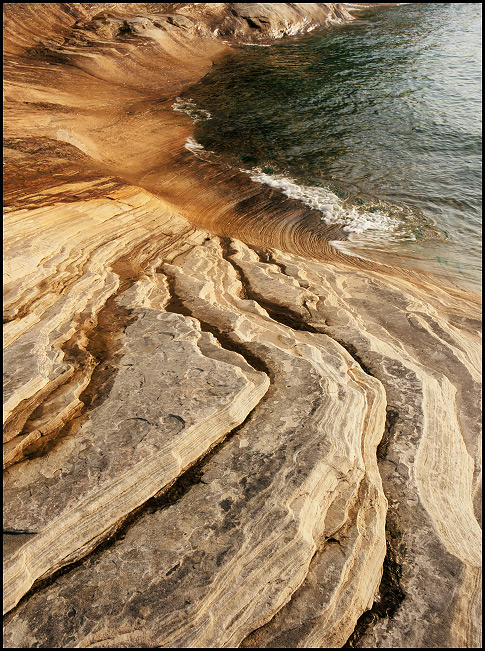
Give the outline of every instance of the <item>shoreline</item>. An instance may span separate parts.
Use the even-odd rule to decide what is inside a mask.
[[[342,254],[327,242],[340,232],[322,224],[318,213],[270,188],[259,187],[242,172],[195,158],[183,145],[193,132],[191,119],[168,108],[175,97],[228,48],[219,29],[259,42],[275,28],[293,34],[302,16],[286,5],[272,5],[267,16],[245,4],[238,15],[193,4],[179,14],[152,15],[149,11],[78,6],[7,6],[6,113],[4,356],[4,577],[5,647],[166,647],[480,647],[479,597],[480,567],[480,296],[430,283],[419,273],[389,269]],[[344,8],[311,5],[309,21],[345,14]],[[162,78],[170,89],[160,97]]]

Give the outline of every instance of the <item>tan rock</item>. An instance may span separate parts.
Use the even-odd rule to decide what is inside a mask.
[[[127,329],[125,351],[120,361],[120,369],[108,399],[93,412],[89,420],[76,435],[45,458],[28,462],[7,475],[4,488],[7,504],[4,521],[9,529],[33,529],[40,532],[10,559],[4,569],[4,609],[10,610],[38,578],[45,578],[64,565],[81,557],[126,516],[154,495],[172,484],[174,480],[243,420],[267,390],[268,379],[254,370],[235,354],[219,352],[217,361],[202,355],[196,341],[202,336],[193,321],[176,315],[142,312],[135,323]],[[215,346],[209,334],[206,346]]]
[[[350,17],[345,6],[333,3],[263,4],[188,3],[79,5],[12,3],[4,8],[5,79],[4,396],[4,647],[342,647],[465,647],[481,647],[480,594],[481,431],[480,304],[478,297],[413,273],[345,256],[329,244],[341,231],[323,225],[318,213],[206,157],[197,157],[184,146],[193,129],[188,117],[172,109],[176,94],[205,74],[232,42],[260,42]]]
[[[245,312],[241,305],[249,301],[237,298],[237,280],[233,266],[222,258],[220,246],[213,240],[176,259],[183,266],[165,265],[164,269],[179,270],[175,285],[177,292],[182,277],[187,288],[182,301],[203,321],[216,328],[232,321],[237,325],[233,341],[261,359],[274,379],[269,396],[234,438],[205,466],[202,481],[172,507],[142,518],[110,554],[111,560],[131,558],[144,531],[152,531],[143,546],[146,560],[139,566],[129,563],[115,590],[140,595],[135,607],[141,611],[154,608],[160,615],[140,636],[132,627],[124,608],[115,634],[112,621],[97,619],[79,645],[151,644],[193,646],[232,646],[270,619],[305,579],[310,562],[319,548],[326,557],[327,539],[342,534],[351,539],[328,580],[330,591],[354,591],[354,610],[360,611],[371,600],[380,580],[380,568],[385,551],[384,528],[386,505],[376,464],[375,448],[383,432],[385,401],[381,385],[365,374],[345,350],[324,335],[296,332],[271,320],[264,310]],[[349,615],[345,599],[346,623],[341,624],[342,612],[329,617],[328,630],[338,629],[337,637],[350,633],[356,616]],[[112,401],[125,403],[116,392],[116,381],[111,396],[91,415],[92,428],[97,431],[96,413],[104,424]],[[196,411],[176,389],[168,398],[188,420]],[[39,462],[45,468],[34,470],[33,476],[46,475],[46,467],[61,466],[54,453]],[[39,493],[40,503],[32,508],[31,524],[40,517],[45,498]],[[347,574],[352,565],[364,565],[369,573],[364,581],[359,572]],[[138,338],[135,346],[153,346],[161,336],[148,340]],[[168,356],[166,376],[181,364]],[[17,552],[17,556],[35,548],[35,538]],[[65,510],[47,530],[69,519]],[[59,493],[74,493],[61,478]],[[180,539],[172,533],[174,523],[186,533]],[[80,613],[75,588],[70,607]],[[171,595],[166,607],[155,594],[166,595]],[[25,494],[37,492],[31,483],[25,485]],[[154,576],[154,585],[147,590],[147,575]],[[197,595],[196,602],[186,603],[188,593]],[[71,448],[78,454],[79,445],[73,439]],[[192,568],[188,574],[180,569],[189,563]],[[28,526],[22,517],[16,526]],[[327,545],[331,558],[335,544]],[[235,294],[221,293],[229,286]],[[82,584],[90,584],[89,571]],[[18,495],[19,487],[13,484],[12,492]],[[351,510],[353,526],[346,520]],[[45,529],[36,537],[43,541]],[[88,468],[99,465],[88,460]],[[162,558],[156,551],[164,548]]]

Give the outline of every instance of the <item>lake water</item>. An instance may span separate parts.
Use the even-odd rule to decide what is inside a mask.
[[[338,245],[354,255],[435,272],[479,293],[481,278],[481,3],[413,4],[379,11],[356,13],[357,22],[333,26],[329,31],[276,42],[269,47],[245,46],[216,64],[210,74],[176,101],[176,107],[190,113],[195,121],[195,140],[208,150],[223,156],[231,165],[245,170],[255,182],[271,185],[321,211],[323,221],[343,224],[350,241]]]

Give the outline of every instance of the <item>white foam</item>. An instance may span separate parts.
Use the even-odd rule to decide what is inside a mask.
[[[194,155],[198,158],[205,161],[211,161],[213,162],[219,158],[217,154],[211,150],[207,150],[203,145],[196,141],[193,137],[189,136],[186,140],[184,147],[188,150]]]
[[[311,208],[320,211],[322,220],[329,224],[338,224],[343,226],[343,230],[350,233],[361,233],[365,231],[385,232],[390,233],[398,227],[398,221],[380,210],[371,211],[351,206],[344,206],[338,196],[329,189],[322,187],[307,186],[298,183],[294,180],[280,175],[270,175],[263,172],[259,169],[250,170],[251,180],[281,189],[286,196],[300,201]]]
[[[203,145],[197,142],[194,138],[189,136],[186,141],[184,145],[184,147],[193,153],[195,153],[203,151],[204,149]]]
[[[172,105],[172,109],[176,111],[182,112],[188,115],[195,123],[197,122],[210,120],[212,117],[209,111],[197,107],[193,99],[187,98],[176,97],[174,102]]]
[[[328,18],[327,16],[327,22],[334,25],[340,25],[347,21],[345,21],[343,18],[341,18],[329,16]]]

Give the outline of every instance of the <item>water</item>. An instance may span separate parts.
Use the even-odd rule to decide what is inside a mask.
[[[246,170],[254,181],[280,187],[285,193],[321,210],[323,221],[341,223],[350,237],[345,249],[360,256],[435,272],[478,292],[481,275],[481,4],[413,4],[376,12],[360,12],[356,23],[335,26],[328,32],[277,42],[270,47],[246,47],[220,61],[203,81],[189,90],[177,105],[195,118],[195,150],[201,146],[224,157],[232,165]]]

